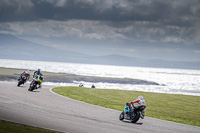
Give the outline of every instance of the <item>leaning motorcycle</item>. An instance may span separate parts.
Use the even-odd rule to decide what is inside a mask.
[[[40,88],[40,83],[41,85],[43,81],[43,77],[39,75],[35,76],[37,77],[34,77],[30,84],[30,86],[28,90],[31,91],[35,90],[36,89]]]
[[[124,110],[121,114],[120,113],[119,120],[121,120],[121,121],[125,119],[128,120],[129,120],[133,123],[136,123],[141,117],[143,119],[144,118],[144,114],[141,112],[145,112],[144,111],[146,107],[146,105],[132,105],[131,109],[132,108],[129,112],[126,112],[125,114]]]
[[[27,76],[25,75],[24,75],[20,76],[20,78],[18,79],[18,83],[17,86],[21,86],[20,85],[25,83],[27,80]]]

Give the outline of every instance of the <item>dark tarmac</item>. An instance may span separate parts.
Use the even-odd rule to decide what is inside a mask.
[[[0,81],[0,119],[19,123],[32,126],[63,132],[70,133],[141,133],[189,133],[199,133],[200,127],[192,126],[173,122],[162,120],[157,119],[149,117],[145,117],[145,119],[141,119],[135,124],[131,123],[127,121],[119,121],[119,116],[121,112],[114,110],[101,107],[82,102],[61,96],[52,92],[49,90],[55,86],[46,86],[44,85],[42,89],[39,89],[33,92],[28,91],[29,84],[22,85],[21,87],[17,87],[17,82]]]

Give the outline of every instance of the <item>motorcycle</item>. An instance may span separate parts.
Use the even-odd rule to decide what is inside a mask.
[[[120,114],[119,119],[119,120],[123,121],[124,119],[129,120],[133,123],[136,123],[141,117],[143,120],[144,116],[144,111],[146,107],[146,105],[130,105],[132,106],[130,110],[130,111],[125,113],[124,111]]]
[[[34,78],[33,79],[30,84],[30,86],[28,90],[31,91],[35,90],[36,89],[40,88],[40,83],[41,85],[43,81],[43,77],[39,75],[38,75]]]
[[[29,77],[25,74],[21,76],[20,77],[18,80],[18,82],[17,86],[21,86],[20,85],[25,83],[27,81],[27,77]]]

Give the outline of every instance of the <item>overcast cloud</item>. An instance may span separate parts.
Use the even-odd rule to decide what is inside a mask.
[[[37,42],[54,47],[80,51],[87,53],[91,50],[98,48],[100,54],[110,54],[117,53],[130,56],[146,58],[157,58],[181,60],[196,60],[200,59],[200,0],[118,0],[0,0],[0,33],[16,35]]]

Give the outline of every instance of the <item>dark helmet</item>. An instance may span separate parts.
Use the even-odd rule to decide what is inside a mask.
[[[38,69],[37,73],[39,76],[40,72],[40,69]]]

